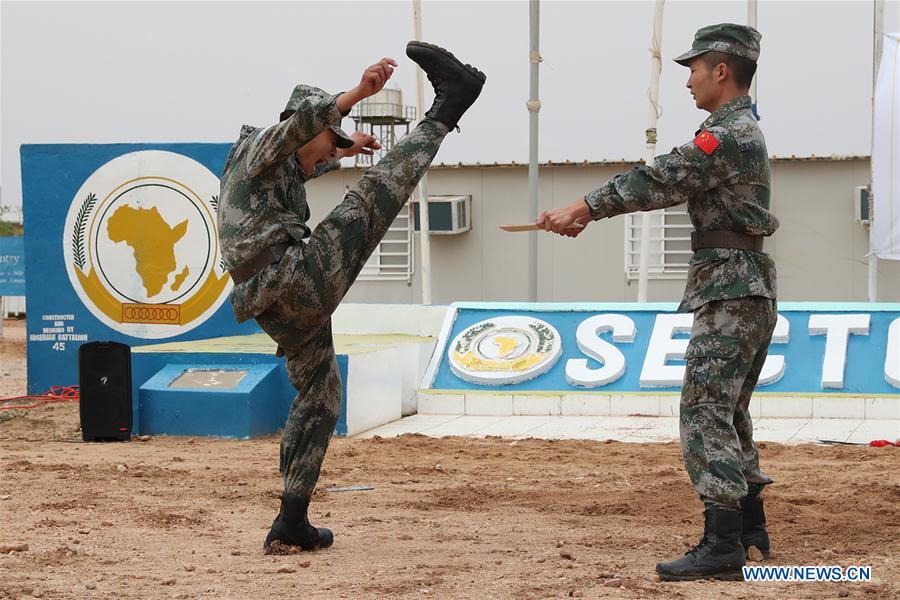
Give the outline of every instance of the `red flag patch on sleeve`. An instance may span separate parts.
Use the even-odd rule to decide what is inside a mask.
[[[720,143],[718,139],[706,130],[704,130],[694,139],[693,143],[707,155],[710,155],[719,147]]]

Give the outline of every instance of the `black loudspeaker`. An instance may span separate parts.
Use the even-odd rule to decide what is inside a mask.
[[[132,424],[132,388],[130,347],[123,343],[98,341],[83,344],[79,347],[78,355],[81,434],[85,441],[117,440],[124,441],[130,440]]]

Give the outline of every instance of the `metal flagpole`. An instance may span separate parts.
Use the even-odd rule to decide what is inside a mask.
[[[748,0],[748,25],[754,29],[758,29],[757,24],[757,0]],[[753,77],[751,84],[750,93],[751,99],[753,104],[756,104],[757,100],[757,83],[758,75]]]
[[[428,204],[428,180],[427,170],[418,184],[417,191],[419,206],[421,266],[422,303],[429,306],[432,302],[432,294],[429,217]],[[417,64],[416,69],[417,108],[417,119],[421,120],[424,116],[424,86],[422,69]],[[414,39],[421,42],[421,0],[413,0],[414,26]]]
[[[873,76],[872,99],[872,142],[874,146],[875,106],[875,90],[882,51],[882,46],[884,30],[884,0],[874,0],[873,37]],[[869,302],[877,302],[878,276],[878,259],[873,250],[873,226],[875,217],[870,184],[869,205],[869,242],[867,298]],[[870,169],[875,165],[870,153]],[[874,181],[874,169],[869,177]]]
[[[665,0],[656,0],[653,24],[653,32],[651,50],[650,81],[648,115],[648,127],[646,131],[646,145],[643,159],[645,164],[650,164],[654,161],[657,138],[657,123],[659,116],[658,104],[659,88],[659,81],[661,70],[661,46],[664,8]],[[641,219],[640,254],[638,292],[638,302],[647,302],[649,244],[650,230],[650,213],[642,212]]]
[[[541,61],[539,46],[540,5],[539,0],[529,0],[530,41],[529,59],[530,65],[530,97],[526,105],[529,112],[529,165],[528,174],[529,196],[529,221],[536,222],[538,215],[538,168],[539,112],[540,108],[539,91],[539,65]],[[528,288],[529,300],[533,302],[537,301],[537,232],[530,232],[528,236]]]

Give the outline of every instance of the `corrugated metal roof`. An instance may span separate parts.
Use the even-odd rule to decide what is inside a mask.
[[[779,163],[790,162],[836,162],[869,160],[870,156],[864,155],[796,156],[780,156],[774,155],[770,157],[770,161]],[[618,160],[582,161],[551,161],[539,163],[540,168],[551,167],[582,167],[605,166],[632,166],[643,162],[638,159],[631,160],[623,158]],[[528,162],[512,162],[474,163],[433,163],[430,168],[441,169],[480,168],[513,168],[528,167]],[[348,168],[369,168],[367,167],[344,167]]]
[[[869,156],[856,155],[806,156],[773,156],[769,159],[774,162],[835,162],[869,160]],[[564,166],[581,167],[602,166],[633,165],[641,163],[640,159],[630,160],[623,158],[618,160],[582,161],[550,161],[540,163],[539,167],[557,167]],[[520,163],[513,161],[506,163],[495,162],[491,163],[434,163],[431,168],[465,168],[469,167],[494,168],[528,167],[528,163]]]

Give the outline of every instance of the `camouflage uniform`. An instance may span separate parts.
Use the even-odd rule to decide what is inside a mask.
[[[776,319],[776,274],[773,260],[762,252],[728,248],[705,248],[697,250],[690,261],[686,290],[678,311],[695,313],[692,335],[686,355],[687,365],[681,399],[680,426],[685,465],[693,483],[707,506],[738,510],[740,498],[747,494],[747,483],[771,483],[771,479],[760,470],[748,405],[767,354]],[[697,138],[655,159],[654,163],[614,177],[585,197],[593,220],[631,212],[654,210],[685,203],[696,231],[728,231],[760,236],[772,235],[779,223],[770,211],[770,170],[765,142],[751,109],[750,96],[743,96],[726,103],[707,118],[696,133]]]
[[[281,442],[280,470],[286,493],[309,498],[319,477],[320,468],[341,409],[341,386],[331,332],[331,315],[390,226],[430,164],[448,130],[442,123],[426,118],[375,165],[367,170],[338,206],[312,231],[305,225],[310,215],[304,185],[306,179],[293,153],[327,127],[337,126],[341,117],[336,106],[336,97],[308,87],[295,104],[295,115],[267,129],[244,127],[226,162],[220,201],[219,229],[226,266],[231,270],[262,250],[282,242],[294,242],[283,258],[234,288],[231,301],[238,321],[254,318],[285,352],[289,377],[298,393],[292,404]],[[313,178],[340,166],[335,160],[318,168]]]

